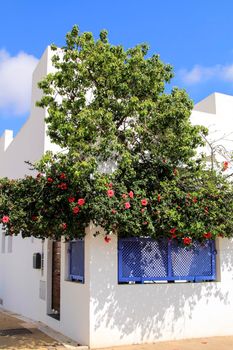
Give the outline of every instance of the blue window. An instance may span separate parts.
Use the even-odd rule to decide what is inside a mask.
[[[178,280],[189,281],[210,281],[216,279],[216,257],[215,242],[212,240],[207,240],[203,243],[195,242],[189,247],[179,247],[175,241],[162,240],[158,241],[148,238],[122,238],[118,240],[118,283],[124,283],[133,282],[142,283],[152,281],[174,281]]]
[[[78,240],[70,242],[70,246],[69,250],[70,254],[70,270],[69,272],[70,280],[80,281],[80,282],[84,283],[84,240],[80,239],[78,239]]]

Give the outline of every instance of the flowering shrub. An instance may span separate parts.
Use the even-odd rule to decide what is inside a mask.
[[[193,169],[180,169],[179,176],[174,176],[172,167],[170,167],[170,172],[151,183],[146,183],[146,178],[144,181],[134,180],[128,188],[123,183],[116,182],[112,179],[113,184],[111,188],[114,194],[110,198],[103,187],[102,191],[96,192],[95,198],[91,200],[92,204],[91,207],[93,220],[98,225],[102,226],[108,234],[115,233],[122,237],[133,236],[148,236],[156,239],[164,237],[177,240],[180,244],[189,245],[195,240],[202,241],[209,239],[214,239],[219,236],[224,236],[231,237],[233,220],[232,213],[233,209],[232,192],[232,185],[220,174],[214,174],[205,170],[202,171]],[[166,170],[169,171],[169,165],[166,163]]]
[[[46,174],[41,174],[35,178],[30,176],[23,179],[12,181],[5,179],[0,179],[0,217],[6,234],[13,234],[17,235],[21,232],[23,237],[27,237],[32,235],[39,238],[44,238],[49,237],[54,239],[58,239],[62,236],[69,240],[75,237],[84,237],[85,229],[90,220],[88,212],[88,205],[85,201],[83,191],[68,179],[64,173],[60,173],[59,168],[50,168],[49,176]]]
[[[0,179],[1,200],[0,205],[0,216],[3,227],[7,234],[17,234],[21,232],[23,237],[31,236],[58,239],[63,236],[68,240],[84,236],[86,228],[91,221],[105,230],[106,234],[105,241],[109,242],[110,234],[117,234],[121,237],[134,236],[147,236],[157,239],[164,237],[176,240],[181,244],[187,246],[196,240],[203,241],[207,239],[214,239],[219,236],[231,237],[233,220],[232,184],[220,173],[216,173],[193,166],[182,168],[174,175],[173,168],[169,162],[160,162],[157,166],[157,172],[152,176],[147,168],[147,176],[136,174],[131,178],[125,178],[118,172],[107,175],[96,173],[94,179],[79,176],[77,180],[71,166],[60,159],[52,157],[47,163],[38,169],[45,170],[36,177],[27,176],[23,179],[11,181],[7,179]]]

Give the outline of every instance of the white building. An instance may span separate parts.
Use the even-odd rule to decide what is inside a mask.
[[[183,281],[176,283],[153,283],[142,284],[134,283],[118,284],[118,258],[117,237],[112,237],[111,243],[105,244],[103,236],[93,237],[91,226],[87,231],[84,244],[84,283],[72,282],[69,277],[69,257],[68,244],[61,243],[61,263],[59,259],[59,247],[56,247],[60,269],[54,277],[53,243],[48,240],[42,241],[34,238],[7,237],[0,233],[0,304],[4,308],[42,322],[72,338],[81,344],[94,348],[128,344],[147,343],[165,340],[212,336],[233,335],[233,241],[221,238],[216,244],[216,277],[215,281],[190,283]],[[55,149],[46,136],[46,128],[44,123],[45,111],[35,107],[35,101],[40,100],[41,94],[37,87],[37,82],[51,70],[51,51],[47,49],[33,74],[33,84],[31,114],[28,120],[14,139],[11,131],[7,130],[0,140],[0,177],[7,176],[11,178],[23,177],[28,171],[24,160],[37,161],[47,149]],[[192,122],[203,124],[221,130],[219,135],[229,134],[233,129],[233,96],[214,93],[196,105],[192,114]],[[33,253],[39,253],[44,256],[43,269],[33,269]],[[60,320],[52,311],[60,307]],[[53,306],[54,298],[59,298],[60,305]],[[55,282],[58,277],[61,283]]]

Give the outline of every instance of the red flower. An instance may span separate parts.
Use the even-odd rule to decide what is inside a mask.
[[[172,238],[176,238],[178,236],[174,233],[177,231],[177,228],[172,228],[170,231],[170,232],[172,236]]]
[[[10,220],[9,216],[6,216],[6,215],[2,217],[2,223],[8,223]]]
[[[190,245],[192,241],[193,240],[189,237],[184,237],[183,239],[183,243],[186,245]]]
[[[147,225],[149,223],[146,221],[142,223],[144,224],[142,225]]]
[[[125,205],[125,209],[129,209],[131,206],[129,202],[126,202]]]
[[[80,208],[76,206],[73,208],[73,213],[75,214],[79,214],[78,213],[80,210]]]
[[[61,179],[66,179],[66,177],[65,173],[61,173],[60,178]]]
[[[85,199],[81,198],[79,199],[78,199],[77,203],[79,204],[77,205],[83,206],[85,203]]]
[[[162,201],[161,200],[161,196],[162,195],[158,194],[158,202]]]
[[[66,183],[62,183],[57,186],[57,187],[63,190],[66,190],[68,187]]]
[[[122,194],[122,198],[125,199],[129,196],[126,194]]]
[[[68,199],[69,203],[73,203],[75,201],[75,197],[69,197]]]
[[[50,177],[48,177],[47,180],[48,183],[52,183],[54,180]]]
[[[107,234],[104,238],[104,240],[107,244],[108,243],[112,240],[111,239]]]
[[[203,234],[203,237],[207,239],[210,239],[212,237],[212,233],[211,232],[207,232]]]
[[[32,217],[32,221],[37,221],[38,219],[38,217],[33,215]]]
[[[228,161],[224,161],[223,164],[223,171],[227,170],[229,166],[229,162]]]
[[[114,191],[110,189],[106,191],[108,192],[107,193],[108,197],[110,197],[110,198],[114,196]]]
[[[129,192],[129,197],[132,198],[134,197],[134,192],[132,191]]]
[[[114,209],[111,210],[112,214],[116,214],[118,212]]]
[[[142,205],[145,206],[148,204],[147,200],[146,199],[142,199],[141,202]]]
[[[192,203],[197,203],[197,201],[198,201],[196,197],[194,197],[192,201],[194,202]]]
[[[208,207],[205,207],[204,210],[207,215],[209,212],[209,211]]]
[[[65,230],[67,229],[67,224],[66,223],[62,223],[61,226],[62,229]]]
[[[145,210],[145,208],[142,208],[141,210],[142,214]]]
[[[171,234],[174,234],[177,230],[177,228],[172,228],[170,231]]]

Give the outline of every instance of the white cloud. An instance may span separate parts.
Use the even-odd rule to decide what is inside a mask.
[[[231,81],[233,81],[233,64],[223,67],[222,72],[222,73],[224,80]]]
[[[29,111],[30,103],[31,92],[32,74],[38,61],[38,59],[33,56],[23,52],[18,53],[16,56],[12,56],[4,49],[0,51],[0,113],[2,114],[7,113],[8,115],[11,114],[15,116],[19,115],[23,115]]]
[[[192,85],[204,82],[214,78],[217,79],[224,81],[228,81],[233,82],[233,64],[226,65],[222,65],[218,64],[213,66],[207,67],[199,65],[194,65],[193,69],[187,70],[188,69],[183,69],[178,72],[178,74],[183,82],[188,85]]]

